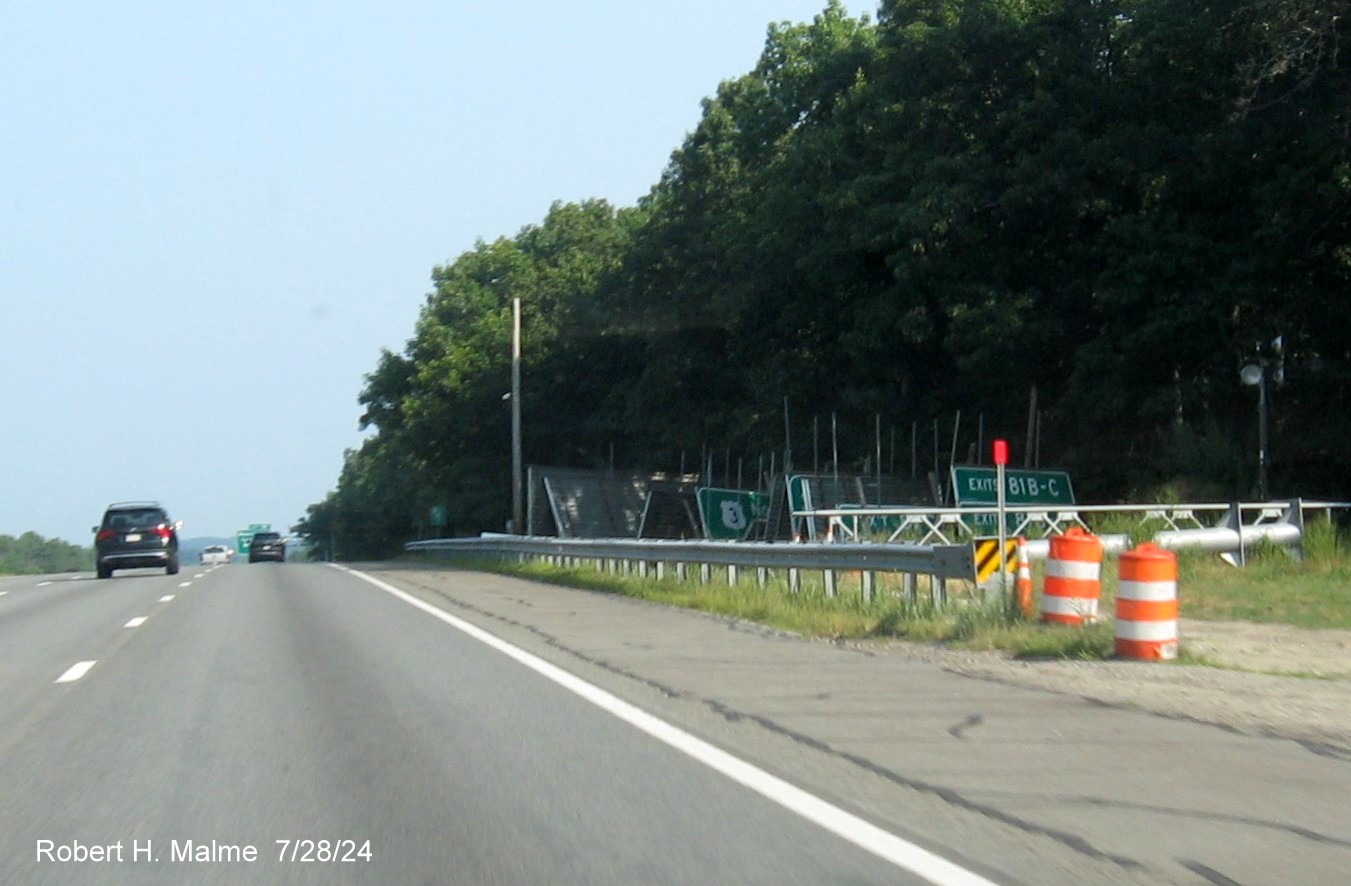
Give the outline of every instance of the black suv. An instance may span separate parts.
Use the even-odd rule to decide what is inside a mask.
[[[285,541],[279,533],[266,531],[255,533],[252,537],[249,548],[248,562],[252,563],[264,560],[273,560],[279,562],[284,562],[285,556]]]
[[[179,573],[179,541],[177,533],[178,525],[172,521],[164,508],[156,502],[125,502],[109,505],[99,526],[94,527],[96,566],[98,578],[109,578],[115,569],[146,567],[163,567],[169,576]]]

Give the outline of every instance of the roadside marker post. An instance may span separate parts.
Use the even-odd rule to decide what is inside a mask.
[[[993,458],[997,474],[997,504],[999,532],[999,569],[1001,576],[1001,587],[1006,603],[1012,598],[1008,581],[1006,554],[1007,531],[1006,510],[1005,472],[1008,459],[1008,445],[1006,440],[997,439],[993,441]]]
[[[978,537],[973,539],[973,548],[976,584],[984,589],[1001,581],[997,576],[1001,563],[998,554],[999,541],[997,537]],[[1016,551],[1015,539],[1010,537],[1005,540],[1005,550],[1004,567],[1012,572]],[[994,587],[995,592],[999,591],[1000,587]]]

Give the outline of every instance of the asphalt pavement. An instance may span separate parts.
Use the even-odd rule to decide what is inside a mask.
[[[883,827],[1000,883],[1338,883],[1351,868],[1351,758],[1335,750],[1283,739],[1240,735],[1215,726],[950,673],[940,666],[802,638],[726,619],[625,598],[476,573],[409,566],[373,569],[375,575],[490,631]]]
[[[483,643],[349,573],[314,564],[234,564],[175,576],[135,570],[102,582],[85,576],[4,581],[0,591],[0,883],[738,883],[921,882],[918,877],[645,733]]]
[[[1351,868],[1351,759],[1325,749],[958,675],[931,663],[809,640],[740,622],[634,600],[491,575],[419,565],[236,564],[167,576],[155,570],[0,580],[0,883],[1074,883],[1335,883]]]

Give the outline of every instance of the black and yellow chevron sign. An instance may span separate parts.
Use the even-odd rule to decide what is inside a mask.
[[[977,584],[984,584],[999,571],[999,538],[975,538],[973,542],[976,577]],[[1005,572],[1011,575],[1017,575],[1017,538],[1006,538],[1005,543]]]

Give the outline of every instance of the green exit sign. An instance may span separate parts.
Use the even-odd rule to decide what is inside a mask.
[[[246,529],[237,531],[236,536],[236,550],[242,554],[247,554],[251,547],[253,536],[262,531],[268,531],[272,528],[270,523],[253,523]]]
[[[1008,468],[1005,472],[1005,504],[1011,506],[1054,505],[1069,506],[1075,503],[1069,473],[1057,471],[1013,470]],[[998,502],[998,482],[996,468],[953,466],[952,471],[952,485],[956,506],[995,506]]]

